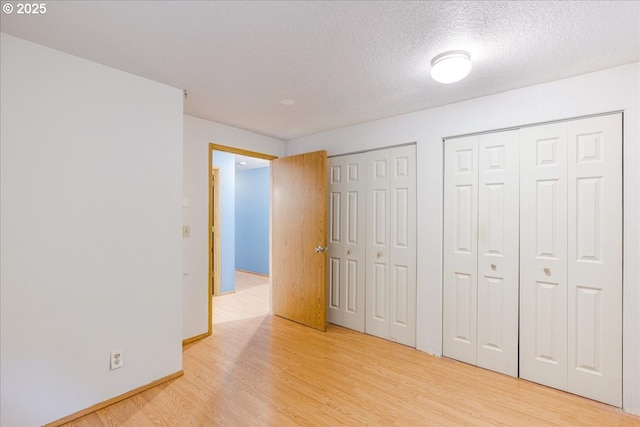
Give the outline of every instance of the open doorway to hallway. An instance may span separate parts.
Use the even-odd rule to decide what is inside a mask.
[[[211,196],[210,211],[211,215],[210,258],[210,287],[215,303],[209,304],[213,312],[211,319],[217,319],[217,309],[213,309],[212,305],[224,307],[221,301],[239,292],[248,293],[252,296],[244,300],[251,302],[246,308],[246,315],[250,317],[255,310],[262,311],[266,306],[267,314],[270,310],[270,283],[269,279],[270,259],[270,161],[275,157],[257,153],[211,144]],[[255,293],[255,283],[262,284],[260,292]],[[260,296],[264,299],[257,304],[256,296]]]

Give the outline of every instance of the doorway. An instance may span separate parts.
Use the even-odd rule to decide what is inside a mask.
[[[213,316],[212,305],[212,297],[235,292],[236,269],[241,270],[245,278],[247,273],[269,276],[269,209],[269,192],[270,180],[268,170],[259,171],[258,169],[268,168],[275,156],[211,143],[209,147],[209,231],[209,278],[209,333],[211,333]],[[243,186],[241,216],[236,217],[236,173],[240,174]],[[260,183],[261,191],[267,192],[257,198],[252,183]],[[259,209],[252,209],[246,205],[251,202],[252,196],[254,201],[261,203]],[[237,233],[236,219],[242,222],[239,226],[241,230]],[[241,250],[236,254],[236,244],[242,245]],[[252,241],[252,234],[260,237]],[[253,230],[246,230],[248,223]],[[236,259],[242,259],[241,263],[237,264]]]

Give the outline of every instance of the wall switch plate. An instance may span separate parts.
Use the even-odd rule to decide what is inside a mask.
[[[182,234],[183,238],[189,238],[190,236],[190,226],[188,225],[183,225],[182,230]]]
[[[112,370],[120,368],[123,366],[123,354],[122,350],[115,350],[117,351],[112,351],[110,354],[110,369]]]

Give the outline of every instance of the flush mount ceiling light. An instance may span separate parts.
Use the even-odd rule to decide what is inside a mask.
[[[433,58],[431,62],[431,77],[438,82],[447,84],[459,81],[468,75],[471,69],[471,62],[469,53],[461,50],[455,50],[442,53]]]
[[[290,106],[295,104],[295,101],[291,99],[282,99],[279,103],[285,106]]]

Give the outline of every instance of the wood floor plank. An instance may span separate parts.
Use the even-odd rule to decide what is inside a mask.
[[[327,332],[320,332],[269,314],[268,279],[246,273],[237,273],[237,292],[214,298],[214,323],[212,336],[185,346],[183,354],[184,376],[69,423],[72,427],[129,426],[357,426],[361,425],[400,426],[640,426],[640,418],[626,414],[616,408],[546,387],[451,360],[432,356],[401,345],[335,326],[329,325]]]

